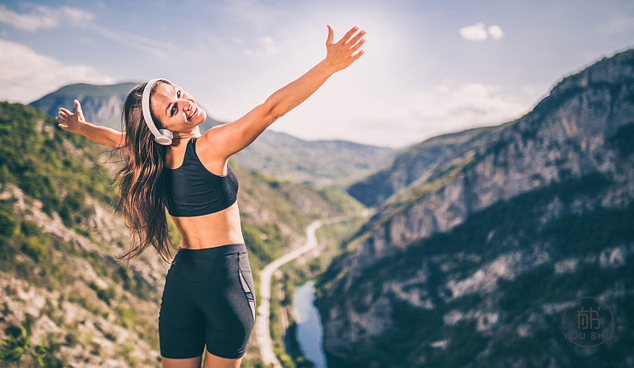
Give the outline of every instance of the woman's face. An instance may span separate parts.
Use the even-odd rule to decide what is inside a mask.
[[[159,83],[154,94],[152,95],[151,100],[152,110],[155,116],[160,120],[161,124],[164,128],[174,132],[188,133],[193,131],[196,127],[206,119],[207,114],[203,109],[199,108],[192,96],[187,93],[177,86],[164,83]]]

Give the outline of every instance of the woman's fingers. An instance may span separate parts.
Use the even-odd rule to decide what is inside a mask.
[[[83,115],[83,113],[80,102],[78,100],[74,100],[74,105],[76,110],[75,113],[73,113],[69,110],[65,108],[60,108],[59,112],[61,116],[62,115],[69,116],[74,114]]]
[[[77,123],[77,118],[81,113],[81,108],[80,106],[76,113],[71,113],[68,109],[64,108],[59,108],[59,115],[55,119],[59,122],[58,126],[63,129],[73,131],[76,123]],[[76,108],[77,110],[78,105],[77,101],[74,102]]]
[[[353,62],[363,55],[364,54],[364,50],[359,51],[357,54],[356,54],[351,57],[352,62]]]
[[[69,126],[65,125],[66,123],[66,119],[59,116],[55,117],[55,119],[59,122],[58,126],[63,129],[67,129],[68,127]]]
[[[358,43],[359,41],[365,34],[366,33],[365,30],[362,30],[347,43],[349,45],[354,45]]]
[[[359,27],[355,26],[350,30],[349,30],[339,42],[339,43],[344,44],[346,44],[358,29],[358,28]]]
[[[83,117],[83,112],[79,101],[78,100],[74,100],[74,104],[76,109],[76,114],[80,115],[79,116]]]
[[[328,31],[328,35],[326,44],[329,45],[333,44],[334,42],[334,31],[330,25],[327,25]]]
[[[350,48],[350,52],[353,53],[359,49],[365,42],[365,39],[363,39],[358,42],[359,43],[354,44],[354,46]]]
[[[367,31],[363,30],[359,31],[359,27],[356,26],[351,29],[336,43],[331,43],[334,39],[334,32],[331,26],[328,24],[328,29],[327,54],[326,59],[329,65],[332,66],[335,71],[341,70],[346,68],[363,54],[363,50],[360,49],[365,42],[364,37]]]

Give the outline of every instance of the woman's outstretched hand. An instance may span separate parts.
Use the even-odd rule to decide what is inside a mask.
[[[72,113],[68,110],[64,108],[60,108],[59,115],[55,118],[59,122],[58,126],[63,129],[69,131],[73,133],[79,133],[81,125],[86,123],[81,106],[78,100],[74,100],[76,112]]]
[[[328,24],[327,53],[325,58],[299,78],[274,93],[262,104],[257,106],[243,117],[230,123],[216,126],[209,130],[197,141],[198,147],[214,147],[208,150],[208,157],[201,151],[201,159],[207,162],[215,162],[221,165],[225,164],[227,158],[250,145],[264,130],[279,118],[295,108],[313,94],[332,74],[349,66],[363,54],[361,47],[365,41],[362,37],[367,33],[363,30],[359,31],[359,27],[354,27],[343,36],[338,42],[334,43],[334,31]]]
[[[58,126],[63,129],[71,132],[83,135],[89,139],[99,144],[114,148],[121,147],[125,144],[125,133],[123,133],[107,127],[97,126],[86,122],[81,106],[78,100],[74,100],[75,109],[75,113],[72,113],[68,110],[60,107],[59,114],[55,119],[59,122]]]
[[[345,34],[342,39],[335,43],[334,40],[334,31],[330,25],[327,25],[328,31],[328,36],[326,44],[327,50],[327,55],[325,61],[332,70],[333,73],[346,68],[363,55],[364,51],[358,49],[364,44],[365,40],[363,37],[366,33],[364,29],[357,33],[358,27],[354,27]]]

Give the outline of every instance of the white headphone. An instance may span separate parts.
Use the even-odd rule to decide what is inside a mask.
[[[162,145],[171,145],[172,143],[173,134],[170,130],[164,129],[158,130],[152,118],[150,107],[150,96],[152,88],[155,83],[160,80],[170,82],[162,77],[157,79],[153,79],[148,82],[144,88],[142,99],[142,108],[143,116],[147,126],[155,137],[156,142]]]

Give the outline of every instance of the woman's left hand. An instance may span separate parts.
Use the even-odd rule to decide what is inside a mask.
[[[342,39],[335,43],[333,28],[328,24],[327,55],[324,59],[302,76],[274,93],[262,104],[257,106],[243,117],[230,123],[216,126],[209,130],[198,140],[199,156],[208,165],[224,165],[230,156],[250,145],[268,126],[303,102],[319,88],[333,73],[346,68],[361,56],[364,52],[359,48],[366,42],[363,38],[366,32],[355,27],[346,33]]]
[[[346,68],[359,58],[365,52],[358,49],[364,44],[365,40],[363,37],[366,33],[364,29],[357,33],[358,27],[354,27],[346,33],[342,39],[335,43],[334,40],[334,31],[330,25],[327,25],[328,31],[328,36],[326,44],[327,50],[327,55],[324,61],[326,63],[333,73]]]

